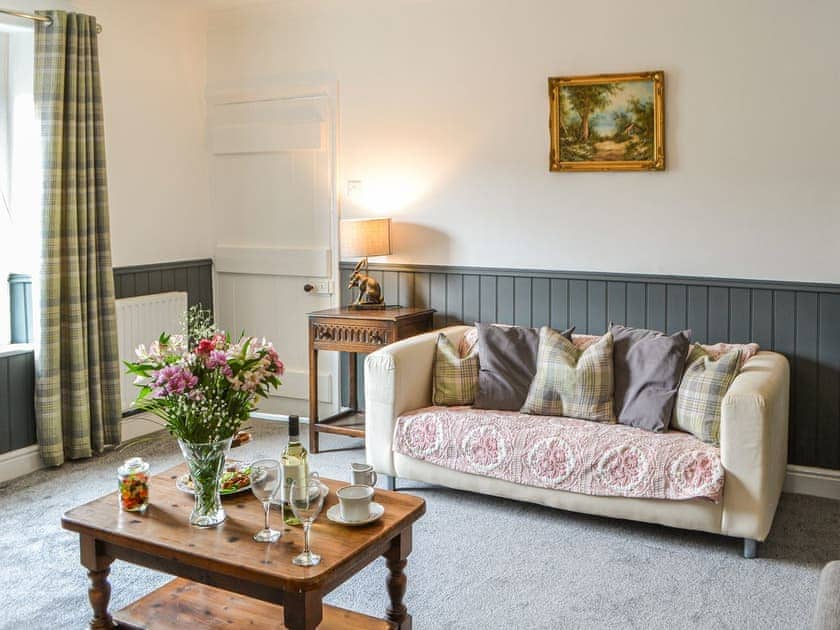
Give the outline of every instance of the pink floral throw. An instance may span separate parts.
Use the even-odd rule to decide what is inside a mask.
[[[476,410],[468,407],[428,407],[400,416],[395,429],[394,450],[403,455],[461,472],[487,476],[529,486],[562,490],[597,496],[617,496],[674,500],[704,498],[718,502],[723,494],[724,474],[719,449],[683,432],[654,433],[627,426],[602,424],[568,418],[525,415],[517,412]]]

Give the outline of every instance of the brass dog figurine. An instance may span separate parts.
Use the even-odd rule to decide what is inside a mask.
[[[384,308],[384,299],[380,285],[377,280],[368,275],[366,266],[367,260],[362,258],[356,266],[350,280],[347,288],[351,289],[355,287],[359,287],[359,295],[353,306],[361,308]],[[364,266],[364,273],[362,270]]]

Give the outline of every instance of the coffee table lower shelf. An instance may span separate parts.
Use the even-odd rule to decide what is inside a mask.
[[[119,611],[112,616],[120,629],[164,630],[190,628],[237,628],[246,627],[256,630],[276,629],[281,626],[283,615],[282,606],[255,599],[181,578],[177,578]],[[393,630],[396,626],[388,621],[324,604],[322,621],[318,630]]]

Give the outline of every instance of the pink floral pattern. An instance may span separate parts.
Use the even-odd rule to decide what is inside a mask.
[[[692,435],[681,432],[654,433],[622,425],[607,425],[569,418],[549,418],[512,412],[476,410],[469,407],[428,407],[399,416],[395,430],[394,451],[403,455],[461,472],[483,475],[529,486],[563,490],[597,496],[618,496],[677,500],[703,498],[718,502],[722,495],[725,477],[718,447],[703,443]]]

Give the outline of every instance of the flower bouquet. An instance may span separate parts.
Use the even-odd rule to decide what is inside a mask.
[[[269,389],[280,386],[285,367],[271,342],[243,335],[236,341],[213,325],[208,312],[192,308],[187,317],[188,336],[163,334],[147,349],[143,344],[136,349],[137,361],[125,363],[129,373],[138,377],[134,382],[141,388],[134,405],[159,417],[178,442],[189,467],[194,486],[195,504],[190,520],[192,524],[203,527],[217,526],[225,517],[219,494],[219,481],[232,438],[255,409],[257,400],[268,395]]]

